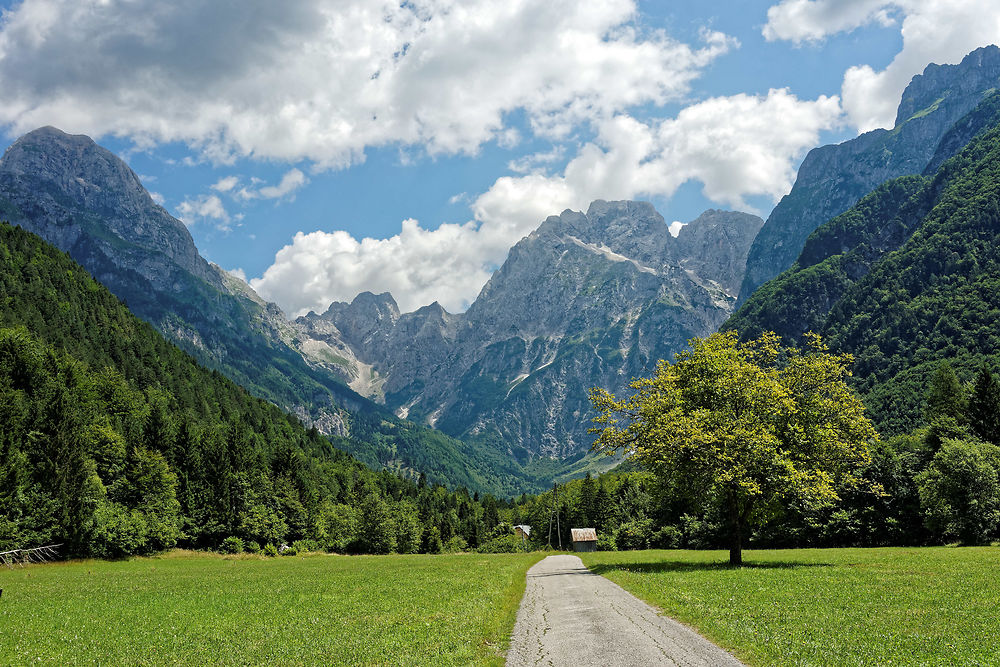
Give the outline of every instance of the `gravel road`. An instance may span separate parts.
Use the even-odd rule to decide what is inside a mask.
[[[660,665],[723,667],[743,665],[731,655],[681,624],[668,618],[605,578],[594,574],[576,556],[554,555],[544,559],[528,570],[526,591],[520,606],[506,661],[507,667],[579,665],[607,666]]]

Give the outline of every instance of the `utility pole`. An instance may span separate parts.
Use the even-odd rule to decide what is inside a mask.
[[[559,510],[557,500],[557,492],[555,493],[556,497],[555,499],[556,501],[556,515],[557,533],[559,546],[559,550],[562,551],[561,533],[561,529],[559,523],[560,519],[559,518]]]
[[[553,515],[555,512],[555,500],[557,485],[554,481],[553,490],[553,498],[552,503],[550,507],[550,518],[548,534],[548,548],[551,549],[552,547],[552,542],[551,537],[552,531]]]

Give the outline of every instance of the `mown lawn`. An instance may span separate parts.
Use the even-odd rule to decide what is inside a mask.
[[[733,570],[726,563],[729,552],[668,551],[582,553],[586,565],[731,651],[750,665],[1000,665],[1000,548],[938,548],[834,549],[744,551],[747,566]]]
[[[214,664],[395,664],[501,664],[525,584],[525,571],[542,555],[326,556],[232,559],[210,555],[176,552],[160,557],[115,562],[82,561],[0,570],[0,664],[98,664],[105,665]]]

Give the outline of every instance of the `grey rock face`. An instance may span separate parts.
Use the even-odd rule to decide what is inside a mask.
[[[434,425],[452,435],[479,436],[502,443],[518,458],[573,455],[590,446],[588,388],[599,385],[620,392],[633,377],[649,374],[657,361],[683,348],[689,338],[713,332],[732,310],[750,242],[764,221],[748,214],[709,211],[685,227],[678,238],[671,237],[664,219],[648,203],[595,201],[586,213],[570,211],[546,219],[537,230],[516,244],[466,313],[453,316],[436,304],[399,316],[389,295],[360,294],[351,304],[333,304],[326,313],[299,318],[298,325],[311,333],[330,326],[381,379],[382,399],[399,414]]]
[[[200,256],[186,227],[153,201],[133,171],[123,161],[85,136],[68,134],[47,126],[19,138],[0,159],[0,214],[70,254],[96,278],[129,305],[130,309],[211,368],[216,368],[265,397],[331,433],[347,433],[340,411],[348,402],[362,400],[338,381],[357,373],[349,361],[343,366],[309,363],[292,345],[296,332],[277,306],[263,302],[247,284],[207,262]],[[289,384],[309,388],[306,396],[291,395],[286,388]],[[276,378],[272,367],[280,367],[287,378]]]
[[[893,130],[872,131],[838,145],[829,145],[810,151],[800,168],[792,191],[782,199],[772,212],[751,247],[739,298],[741,304],[761,285],[791,266],[800,253],[809,234],[820,225],[854,205],[860,198],[885,181],[907,174],[920,174],[927,167],[944,135],[955,122],[975,108],[984,97],[1000,86],[1000,48],[989,46],[972,51],[959,65],[928,65],[923,74],[915,77],[904,91]]]

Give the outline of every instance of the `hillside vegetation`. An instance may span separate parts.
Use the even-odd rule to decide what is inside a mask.
[[[796,343],[806,330],[820,332],[834,351],[855,354],[855,384],[883,436],[908,432],[920,423],[922,401],[932,373],[940,362],[948,359],[963,380],[970,381],[976,369],[1000,350],[1000,127],[1000,95],[993,94],[955,128],[956,141],[974,137],[955,157],[944,162],[932,175],[904,177],[882,185],[848,211],[815,230],[794,267],[762,287],[724,326],[750,339],[763,330],[774,330]]]
[[[155,551],[173,546],[218,547],[227,540],[229,550],[302,541],[309,547],[369,553],[437,551],[451,543],[477,545],[497,523],[495,501],[491,514],[465,490],[449,491],[437,484],[405,479],[390,471],[374,472],[341,451],[327,438],[215,372],[204,369],[137,318],[66,255],[22,230],[2,223],[0,235],[0,550],[63,542],[63,554],[114,556]],[[392,433],[398,423],[357,423],[354,433]]]

